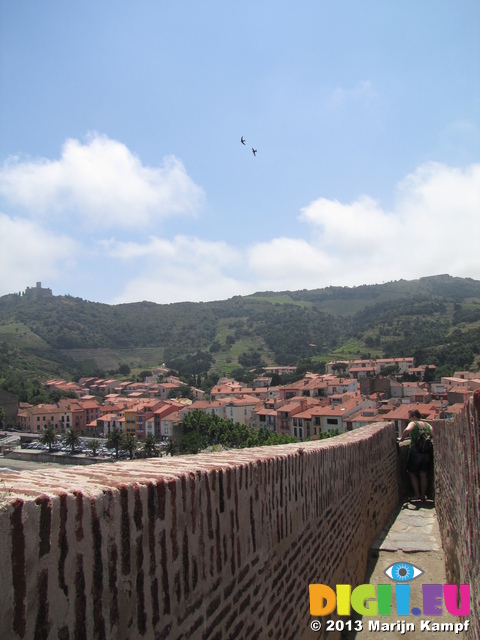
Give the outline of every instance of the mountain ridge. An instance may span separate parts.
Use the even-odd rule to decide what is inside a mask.
[[[125,361],[134,368],[150,368],[164,363],[186,376],[215,374],[229,375],[241,369],[260,368],[262,363],[319,365],[329,360],[372,355],[389,357],[407,355],[447,368],[473,367],[480,354],[480,281],[442,274],[409,281],[403,279],[380,284],[346,287],[332,286],[319,289],[275,292],[267,291],[210,302],[186,302],[159,304],[147,301],[110,305],[67,296],[10,294],[0,297],[0,383],[11,375],[61,376],[74,377],[104,368],[111,372]]]

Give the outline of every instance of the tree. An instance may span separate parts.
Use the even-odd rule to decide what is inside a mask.
[[[171,439],[169,439],[165,448],[165,451],[166,455],[174,456],[177,452],[178,450],[178,446],[175,440]]]
[[[3,407],[4,406],[0,406],[0,425],[3,429],[4,426],[5,418],[5,411]]]
[[[151,457],[157,455],[158,450],[155,437],[153,434],[147,434],[144,442],[143,449],[147,456],[147,457]]]
[[[48,445],[50,454],[52,450],[52,445],[56,442],[56,434],[53,425],[49,424],[45,428],[40,440],[42,443]]]
[[[71,450],[72,456],[75,452],[75,448],[78,443],[79,443],[79,439],[80,439],[78,434],[72,427],[67,433],[65,439],[65,443],[66,445],[71,447]]]
[[[273,373],[271,379],[271,386],[277,386],[281,385],[282,381],[281,376],[277,373]]]
[[[331,431],[322,431],[320,434],[320,439],[326,439],[340,435],[340,433],[338,429],[335,429]]]
[[[128,434],[124,436],[122,445],[124,449],[125,449],[129,452],[130,458],[131,459],[133,459],[134,455],[134,453],[138,447],[138,443],[135,436],[131,434]]]
[[[436,371],[434,367],[428,367],[428,366],[425,368],[423,380],[425,382],[431,382],[435,380]]]
[[[299,441],[295,437],[274,433],[266,429],[256,430],[243,423],[235,423],[229,419],[222,419],[215,415],[207,414],[201,411],[186,413],[182,423],[184,434],[180,444],[180,449],[186,453],[197,453],[209,446],[222,445],[231,448],[240,448],[282,444]]]
[[[191,400],[195,399],[194,398],[192,389],[190,385],[182,385],[179,390],[178,395],[179,397],[183,398],[187,398]]]
[[[244,352],[238,356],[238,363],[244,367],[254,367],[263,364],[261,357],[261,355],[259,351],[252,348],[247,352]]]
[[[392,377],[399,373],[399,368],[398,364],[394,364],[396,365],[388,365],[383,368],[380,372],[381,377]]]
[[[55,404],[59,402],[59,400],[63,398],[76,399],[76,394],[72,391],[66,391],[55,389],[53,389],[53,390],[49,392],[50,401]]]
[[[92,450],[92,455],[95,457],[97,453],[97,451],[100,445],[99,441],[95,439],[92,439],[90,442],[90,447]]]
[[[107,438],[107,442],[106,443],[108,448],[115,450],[116,458],[118,460],[119,449],[121,448],[123,441],[123,434],[117,429],[113,429],[109,434]]]
[[[204,448],[202,439],[201,435],[195,432],[191,432],[183,436],[180,444],[180,448],[183,453],[192,454],[196,454]]]
[[[130,367],[126,364],[121,364],[118,369],[118,373],[122,375],[128,375],[132,372],[131,371]]]

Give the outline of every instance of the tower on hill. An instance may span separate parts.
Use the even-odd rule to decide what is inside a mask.
[[[37,297],[41,296],[44,297],[48,297],[52,296],[52,290],[49,288],[43,288],[41,282],[37,282],[35,287],[27,287],[24,293],[24,296],[31,297]]]

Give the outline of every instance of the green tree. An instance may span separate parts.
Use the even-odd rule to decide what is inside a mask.
[[[192,454],[196,454],[200,452],[203,448],[203,439],[201,435],[193,431],[183,436],[183,437],[180,443],[180,449],[183,453]]]
[[[40,439],[42,444],[48,445],[50,454],[52,450],[52,445],[56,442],[56,434],[53,426],[49,422],[46,426]]]
[[[92,439],[90,442],[90,447],[92,451],[92,455],[95,457],[97,455],[97,451],[99,448],[100,444],[98,440],[96,439]]]
[[[211,415],[200,411],[186,413],[182,423],[184,435],[180,444],[181,450],[186,453],[197,453],[209,446],[220,445],[232,448],[242,448],[268,445],[285,444],[291,442],[298,442],[298,439],[288,435],[277,434],[265,429],[256,430],[242,423],[236,423],[228,419],[222,419],[215,415]]]
[[[108,435],[106,443],[108,448],[115,450],[116,458],[118,460],[119,450],[123,443],[123,434],[117,429],[113,429]]]
[[[191,400],[193,400],[193,393],[192,389],[190,385],[182,385],[179,390],[178,394],[180,398],[187,398]]]
[[[29,397],[29,403],[33,405],[46,404],[50,402],[50,398],[48,393],[44,390],[35,387],[32,394]]]
[[[4,427],[5,417],[5,411],[3,407],[4,406],[0,406],[0,427],[2,428]]]
[[[213,342],[209,349],[210,352],[213,353],[219,352],[221,348],[221,343],[217,340]]]
[[[118,369],[118,373],[122,375],[128,375],[132,372],[131,371],[130,367],[126,364],[121,364]]]
[[[273,387],[281,385],[282,381],[281,376],[277,373],[273,373],[271,379],[271,386],[273,386]]]
[[[334,429],[336,430],[328,431],[322,431],[320,435],[320,439],[326,439],[340,435],[340,433],[338,429]]]
[[[342,362],[336,362],[331,365],[332,372],[338,375],[338,374],[342,373],[346,373],[346,372],[348,368],[348,363]]]
[[[147,457],[151,457],[157,455],[158,451],[156,440],[154,434],[147,434],[143,445],[143,449],[147,456]]]
[[[428,366],[425,368],[423,380],[425,382],[431,382],[435,380],[435,378],[436,372],[434,367],[428,367]]]
[[[165,451],[166,455],[174,456],[177,453],[178,449],[178,445],[176,441],[172,439],[169,439],[165,448]]]
[[[50,390],[49,395],[50,401],[55,404],[59,402],[59,400],[63,398],[76,399],[76,394],[72,391],[66,391],[55,389],[51,391]]]
[[[72,427],[67,433],[65,439],[65,443],[66,445],[71,447],[71,453],[74,454],[76,445],[79,443],[79,438],[80,440],[78,433]]]
[[[123,439],[122,448],[126,449],[129,453],[130,457],[130,459],[134,459],[134,454],[137,448],[138,448],[138,444],[137,440],[135,436],[131,434],[126,434]]]
[[[380,372],[381,377],[392,377],[399,373],[399,367],[396,363],[395,365],[389,365],[385,366]]]

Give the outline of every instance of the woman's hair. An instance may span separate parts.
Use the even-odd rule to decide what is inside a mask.
[[[421,414],[418,409],[413,410],[409,411],[409,417],[411,417],[417,419],[421,419]]]

